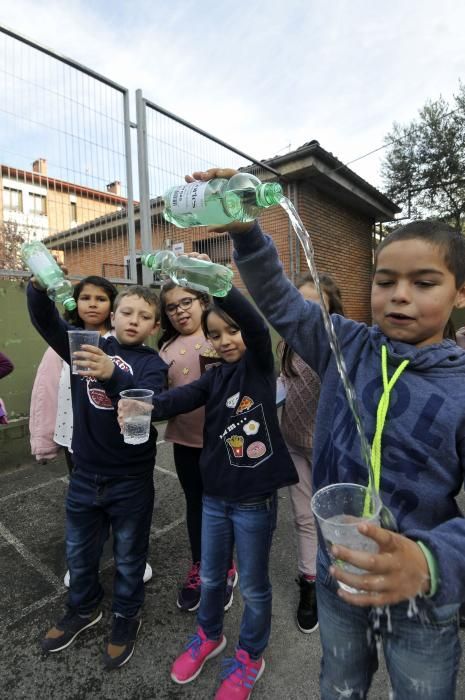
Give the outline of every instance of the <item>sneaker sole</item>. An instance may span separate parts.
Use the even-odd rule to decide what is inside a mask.
[[[76,638],[83,632],[98,623],[102,618],[102,612],[100,612],[98,616],[84,627],[79,630],[73,637],[60,647],[52,649],[44,649],[44,653],[53,653],[58,652],[66,648],[71,645]]]
[[[317,630],[319,626],[319,622],[316,623],[316,625],[309,629],[310,628],[305,628],[301,627],[298,621],[296,621],[297,626],[300,631],[301,632],[305,634],[310,634]]]
[[[194,607],[189,607],[191,608],[186,607],[179,603],[179,599],[178,601],[177,599],[176,604],[178,608],[179,609],[184,612],[194,612],[199,608],[200,604],[200,600],[198,601]]]
[[[233,591],[231,591],[231,595],[229,600],[227,604],[224,607],[224,611],[228,611],[231,607],[233,602],[234,596]]]
[[[134,640],[134,644],[132,650],[128,656],[119,664],[115,665],[105,666],[108,670],[114,670],[123,666],[131,659],[134,653],[136,645],[137,640],[137,636],[140,630],[142,623],[141,619],[139,622],[138,628],[136,632],[136,639]]]
[[[173,681],[178,684],[183,685],[188,683],[196,679],[201,672],[206,662],[220,654],[225,648],[227,643],[226,637],[223,634],[223,639],[222,643],[211,652],[204,660],[202,664],[196,672],[191,676],[187,679],[183,680],[178,679],[173,673],[170,674]]]

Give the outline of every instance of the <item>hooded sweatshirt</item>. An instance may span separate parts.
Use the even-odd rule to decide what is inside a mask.
[[[465,352],[449,339],[423,348],[391,340],[376,326],[371,327],[333,314],[332,319],[358,402],[363,428],[371,445],[375,433],[377,408],[383,389],[381,366],[381,346],[387,346],[388,376],[392,375],[404,359],[410,362],[393,387],[382,439],[380,494],[383,502],[394,514],[400,532],[407,537],[425,544],[433,554],[438,566],[439,586],[432,600],[437,606],[465,601],[465,520],[456,503],[456,497],[463,485],[465,460]],[[314,436],[313,477],[315,490],[332,483],[349,482],[368,485],[368,469],[361,456],[360,442],[324,326],[321,310],[318,304],[305,300],[285,276],[273,242],[256,224],[249,234],[232,234],[235,247],[235,259],[243,280],[265,316],[303,360],[319,374],[322,383]],[[320,548],[323,565],[329,564],[324,548]]]
[[[113,336],[100,338],[99,346],[112,360],[115,366],[112,376],[109,380],[102,382],[90,377],[71,374],[71,388],[74,424],[72,441],[73,459],[77,468],[107,476],[128,476],[141,474],[154,469],[157,431],[152,426],[148,441],[139,445],[130,445],[125,443],[118,424],[116,410],[120,392],[130,388],[151,389],[156,394],[163,390],[166,385],[167,367],[155,350],[144,345],[123,345]],[[46,341],[64,361],[70,364],[70,357],[67,330],[77,330],[61,319],[54,304],[44,292],[37,290],[29,283],[27,291],[28,306],[32,323]]]

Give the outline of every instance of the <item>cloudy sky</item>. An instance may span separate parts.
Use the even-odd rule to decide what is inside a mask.
[[[0,23],[84,64],[132,90],[142,88],[147,98],[260,159],[289,151],[313,139],[347,163],[382,145],[394,121],[409,122],[428,98],[435,99],[441,94],[451,102],[460,78],[465,81],[465,52],[464,48],[465,4],[458,0],[375,0],[237,0],[232,1],[210,0],[72,0],[19,0],[1,5]],[[376,186],[383,187],[379,175],[380,153],[354,162],[351,167]]]

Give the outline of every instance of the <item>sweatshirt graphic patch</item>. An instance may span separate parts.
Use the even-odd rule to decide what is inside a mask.
[[[95,408],[103,410],[114,410],[113,405],[104,388],[101,382],[95,378],[91,377],[86,378],[87,384],[87,393],[89,401]],[[132,367],[124,360],[119,356],[110,356],[110,358],[116,366],[125,371],[133,374]]]

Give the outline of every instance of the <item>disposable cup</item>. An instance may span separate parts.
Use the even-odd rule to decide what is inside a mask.
[[[81,350],[81,346],[85,344],[99,347],[100,331],[75,330],[69,330],[68,332],[71,366],[71,370],[72,374],[77,374],[81,371],[87,371],[89,368],[76,365],[73,356],[74,352]]]
[[[372,494],[365,486],[348,483],[337,483],[325,487],[317,491],[312,498],[311,507],[332,563],[349,572],[357,574],[364,574],[364,570],[340,560],[336,560],[331,550],[334,543],[355,550],[376,553],[379,549],[375,542],[358,531],[357,526],[363,522],[380,525],[380,512],[382,504],[379,498],[372,499]],[[359,593],[360,591],[343,583],[338,581],[340,587],[352,593]]]
[[[142,389],[130,389],[120,392],[120,398],[129,400],[125,403],[123,423],[123,438],[125,443],[134,445],[146,442],[149,438],[151,422],[152,400],[154,392],[150,390]]]

